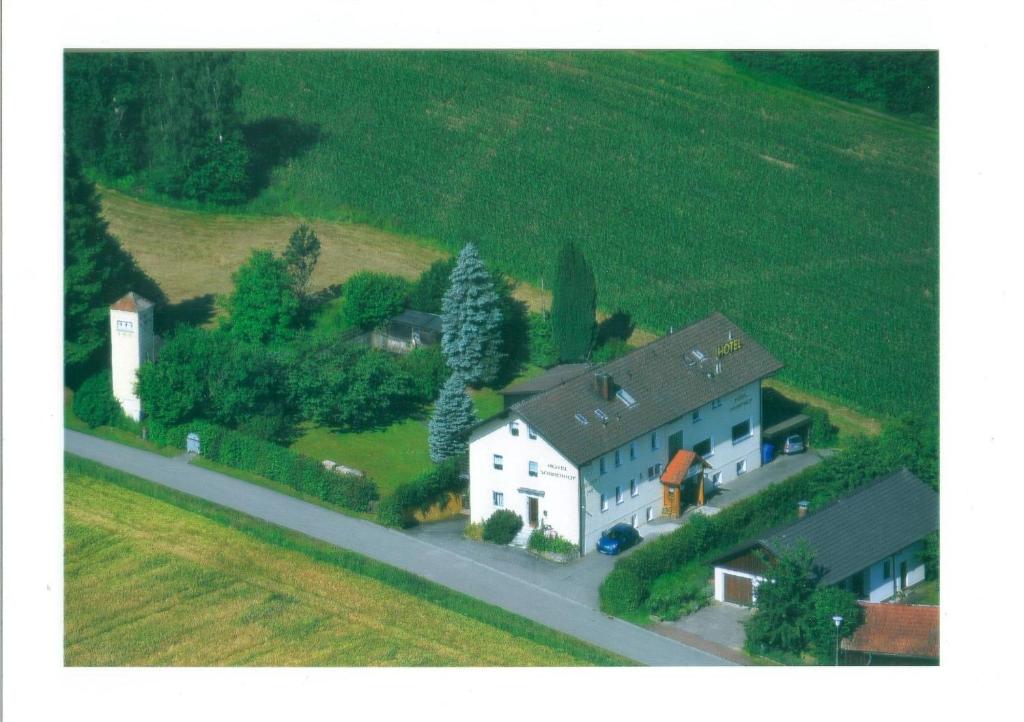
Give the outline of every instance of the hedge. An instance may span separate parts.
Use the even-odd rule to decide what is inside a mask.
[[[150,435],[153,440],[163,445],[184,449],[187,435],[192,432],[199,434],[202,456],[222,464],[254,473],[289,486],[301,492],[352,511],[363,512],[370,511],[370,502],[380,498],[376,485],[371,479],[339,474],[328,470],[315,460],[275,444],[203,421],[166,428],[155,424],[150,424]]]
[[[72,406],[73,413],[91,428],[106,425],[116,425],[123,421],[127,420],[123,413],[120,405],[113,395],[111,370],[106,370],[88,378],[81,385],[73,397]]]
[[[653,584],[661,575],[674,571],[693,561],[705,561],[735,545],[795,518],[797,502],[808,499],[813,511],[833,500],[845,496],[868,481],[906,466],[926,482],[937,487],[937,450],[934,427],[905,419],[886,429],[881,436],[871,439],[855,439],[847,449],[792,477],[730,507],[711,517],[697,515],[676,531],[658,538],[618,561],[600,588],[601,609],[609,614],[626,615],[637,612],[649,598]]]
[[[446,502],[450,494],[465,492],[466,482],[460,474],[462,457],[452,457],[424,473],[412,481],[399,485],[390,496],[379,504],[377,512],[377,522],[387,526],[405,528],[417,525],[414,511],[425,512],[435,504],[442,505]]]

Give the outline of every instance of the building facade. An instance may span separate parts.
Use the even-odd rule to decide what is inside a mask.
[[[110,307],[111,366],[112,374],[112,392],[127,416],[136,421],[142,420],[141,402],[136,392],[137,373],[142,363],[155,360],[156,338],[154,331],[154,304],[136,293],[129,292]]]
[[[706,477],[711,484],[726,484],[760,465],[761,380],[781,365],[719,313],[600,367],[580,366],[574,374],[560,370],[554,386],[539,380],[530,386],[538,391],[512,404],[503,414],[480,425],[471,436],[469,450],[471,517],[482,522],[499,509],[511,509],[525,520],[520,542],[535,528],[542,525],[580,546],[583,554],[593,550],[602,532],[622,521],[639,527],[662,515],[666,506],[662,474],[677,450],[692,450],[707,462]]]

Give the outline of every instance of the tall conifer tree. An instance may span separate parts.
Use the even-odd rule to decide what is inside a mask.
[[[464,381],[454,372],[443,386],[436,402],[433,414],[428,423],[428,441],[431,459],[435,462],[439,463],[449,458],[466,452],[469,435],[477,420],[473,403],[466,391]]]
[[[484,384],[495,379],[503,359],[501,344],[502,324],[501,301],[494,287],[493,278],[484,265],[475,246],[467,243],[460,254],[442,302],[442,349],[449,367],[468,384]]]
[[[570,241],[563,246],[559,255],[553,287],[553,299],[551,313],[552,334],[561,362],[569,362],[584,360],[592,349],[596,333],[596,285],[593,272],[580,250]]]

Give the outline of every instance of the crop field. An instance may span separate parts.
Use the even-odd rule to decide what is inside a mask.
[[[430,666],[619,664],[624,660],[490,606],[386,566],[147,483],[82,460],[66,457],[65,500],[65,663],[70,666],[220,666],[239,665]]]
[[[581,243],[595,269],[602,308],[627,311],[644,327],[660,333],[720,310],[748,330],[786,364],[781,380],[873,412],[932,411],[937,407],[938,261],[938,135],[934,130],[807,92],[752,79],[712,53],[537,53],[253,52],[241,64],[244,112],[251,121],[281,117],[315,130],[319,141],[280,164],[261,193],[238,211],[362,222],[450,251],[471,240],[480,244],[485,258],[523,281],[550,286],[554,251],[564,239]]]

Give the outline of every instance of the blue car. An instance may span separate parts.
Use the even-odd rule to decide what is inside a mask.
[[[596,545],[597,552],[611,555],[615,555],[639,543],[641,538],[637,530],[628,523],[619,523],[602,534]]]

